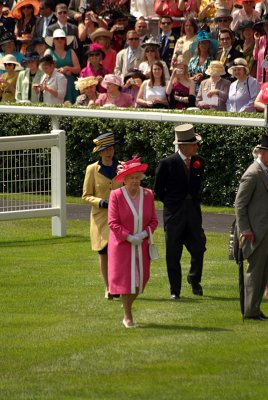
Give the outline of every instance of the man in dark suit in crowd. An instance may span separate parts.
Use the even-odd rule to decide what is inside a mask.
[[[268,135],[263,135],[261,144],[256,147],[258,152],[256,160],[251,164],[242,177],[237,194],[235,202],[235,207],[238,230],[238,234],[243,240],[243,256],[248,260],[248,266],[245,279],[245,304],[244,315],[245,319],[264,320],[268,319],[262,312],[260,308],[268,278]]]
[[[158,38],[158,40],[161,44],[159,51],[161,60],[165,61],[168,67],[169,69],[171,65],[171,61],[175,46],[178,37],[172,30],[172,21],[173,23],[172,17],[168,16],[163,16],[160,18],[160,22],[161,34]]]
[[[54,6],[53,0],[41,0],[40,3],[39,10],[40,16],[36,21],[34,34],[34,38],[41,38],[41,37],[45,38],[47,34],[47,31],[48,27],[56,23],[57,19],[53,12]]]
[[[225,28],[220,31],[219,36],[219,43],[220,47],[218,52],[217,53],[216,59],[220,61],[224,66],[226,73],[222,78],[229,79],[227,80],[233,81],[237,78],[233,78],[228,72],[228,69],[233,66],[234,60],[237,58],[244,58],[242,53],[239,51],[235,49],[235,36],[233,32],[229,29]]]
[[[63,3],[59,3],[56,7],[56,11],[55,13],[57,18],[57,22],[47,28],[47,36],[53,36],[53,32],[57,29],[62,29],[65,31],[66,35],[71,35],[75,37],[74,41],[72,43],[72,48],[77,50],[78,46],[78,27],[72,24],[67,21],[68,17],[68,7]]]
[[[13,33],[14,32],[15,24],[15,20],[12,18],[8,16],[8,8],[7,11],[7,16],[6,13],[4,10],[4,7],[6,4],[5,0],[0,0],[0,36],[1,38],[4,33],[4,32],[8,31]]]
[[[159,199],[164,203],[164,224],[166,243],[166,258],[167,268],[170,285],[171,300],[178,300],[180,296],[182,275],[180,262],[184,244],[191,256],[191,265],[187,278],[188,282],[192,287],[193,294],[203,296],[203,290],[200,282],[201,282],[206,239],[202,226],[202,218],[200,204],[201,184],[204,174],[204,159],[197,155],[199,144],[202,138],[194,132],[194,127],[190,124],[185,124],[175,127],[176,139],[174,144],[178,145],[178,152],[166,158],[161,160],[156,172],[156,176],[154,190]]]

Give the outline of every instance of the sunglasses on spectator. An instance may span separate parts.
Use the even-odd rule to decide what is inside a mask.
[[[156,51],[154,50],[156,49],[145,49],[145,51],[146,53],[151,52],[151,53]]]
[[[218,22],[228,22],[231,20],[226,18],[221,19],[221,18],[216,21]]]
[[[65,10],[61,10],[63,11],[58,11],[57,14],[61,15],[64,14],[62,15],[67,14],[67,11]]]
[[[54,38],[54,40],[64,40],[67,38],[63,37],[58,37]]]
[[[139,40],[138,36],[137,38],[128,38],[129,41],[135,41]]]
[[[15,64],[11,63],[4,63],[4,66],[15,66]]]
[[[21,7],[22,11],[24,9],[30,9],[34,7],[31,5],[26,5]]]
[[[172,23],[170,22],[161,22],[162,25],[170,25]]]

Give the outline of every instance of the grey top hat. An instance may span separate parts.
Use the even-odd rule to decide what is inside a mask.
[[[175,127],[176,140],[172,143],[175,144],[194,144],[199,143],[202,141],[202,137],[194,132],[194,128],[192,124],[183,124]]]

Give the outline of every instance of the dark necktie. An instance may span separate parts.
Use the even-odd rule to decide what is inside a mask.
[[[167,36],[165,35],[163,35],[161,41],[161,57],[162,57],[165,51],[166,46],[166,42]]]

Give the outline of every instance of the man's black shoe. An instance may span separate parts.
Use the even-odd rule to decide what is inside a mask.
[[[260,315],[256,316],[248,317],[244,317],[244,319],[249,320],[255,320],[264,321],[268,318],[265,316],[263,317]]]
[[[170,300],[175,301],[179,300],[180,298],[180,296],[176,294],[171,294],[170,299]]]
[[[192,290],[193,294],[199,296],[203,296],[203,291],[202,287],[198,282],[197,284],[195,283],[190,284],[192,285]]]

